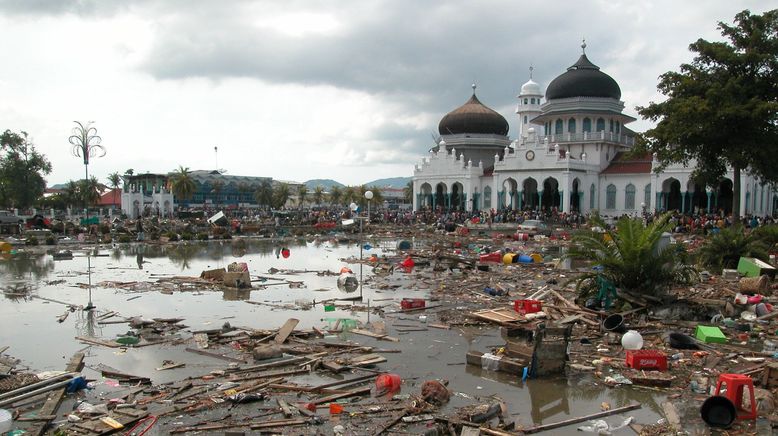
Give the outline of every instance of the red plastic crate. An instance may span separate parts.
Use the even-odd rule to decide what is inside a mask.
[[[537,300],[530,300],[514,300],[514,310],[519,313],[524,314],[539,312],[542,310],[542,302]]]
[[[667,358],[665,353],[657,350],[628,350],[626,353],[626,365],[631,368],[639,370],[650,370],[667,371]]]
[[[419,308],[423,308],[427,305],[424,299],[412,298],[404,298],[401,302],[401,307],[403,310]]]

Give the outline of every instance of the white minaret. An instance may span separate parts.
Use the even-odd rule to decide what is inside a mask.
[[[541,126],[530,123],[532,119],[540,115],[541,111],[540,108],[543,95],[539,84],[531,79],[534,67],[530,66],[530,79],[522,85],[520,93],[517,97],[519,99],[516,110],[519,120],[519,137],[528,137],[528,128],[534,128],[536,133],[541,135],[545,134]]]

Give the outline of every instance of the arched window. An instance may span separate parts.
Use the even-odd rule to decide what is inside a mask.
[[[555,123],[555,134],[562,134],[563,132],[563,127],[564,123],[561,119],[557,119]]]
[[[596,130],[597,132],[604,131],[605,129],[605,122],[603,118],[598,118],[596,122]]]
[[[609,131],[612,132],[614,131],[614,127],[613,120],[609,120]]]
[[[525,97],[523,101],[524,105],[527,105],[528,103],[528,99],[526,98]]]
[[[646,209],[650,208],[651,202],[651,184],[647,184],[645,187],[644,192],[644,201]]]
[[[491,195],[492,191],[490,187],[486,186],[483,191],[483,209],[490,209],[491,207]]]
[[[528,118],[525,114],[524,119],[524,124],[527,124],[528,120]]]
[[[589,197],[590,203],[590,209],[595,209],[595,195],[596,189],[594,184],[592,184],[590,188],[590,199]]]
[[[625,189],[625,210],[635,210],[635,198],[636,190],[634,184],[628,184]]]
[[[616,121],[615,126],[616,124],[615,128],[617,129],[615,131],[618,135],[620,132],[620,122],[618,121]]]
[[[591,120],[587,117],[588,118],[584,118],[583,121],[582,126],[583,132],[591,132]]]
[[[576,123],[575,119],[571,118],[568,121],[568,133],[575,133],[576,131]]]
[[[535,104],[535,98],[531,98],[530,100],[531,104],[535,105],[533,104]]]
[[[607,186],[606,195],[606,204],[605,208],[611,210],[616,208],[616,189],[615,185],[611,184]]]

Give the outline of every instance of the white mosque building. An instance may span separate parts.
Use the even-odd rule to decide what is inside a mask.
[[[715,187],[698,186],[692,179],[693,162],[688,166],[672,165],[659,172],[655,171],[659,164],[653,156],[631,157],[627,154],[634,144],[635,133],[625,126],[636,119],[622,112],[625,106],[618,83],[587,58],[583,44],[583,52],[577,61],[548,85],[544,94],[539,84],[533,81],[530,68],[530,80],[521,86],[516,110],[519,128],[517,139],[511,140],[508,135],[509,124],[504,117],[480,102],[475,92],[465,104],[445,115],[438,125],[440,137],[438,144],[415,168],[413,178],[413,210],[432,209],[473,211],[478,210],[556,209],[560,212],[589,212],[595,209],[607,216],[669,210],[685,212],[723,211],[731,214],[733,175],[731,169]],[[778,197],[773,189],[743,170],[741,177],[740,214],[772,215],[778,208]]]

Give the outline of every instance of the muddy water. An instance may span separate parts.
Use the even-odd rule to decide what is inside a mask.
[[[497,329],[489,327],[445,330],[435,329],[408,333],[397,330],[392,324],[425,327],[416,314],[387,314],[383,318],[360,311],[338,310],[326,313],[320,303],[307,310],[286,310],[264,305],[247,304],[244,300],[274,304],[317,301],[355,296],[338,290],[335,276],[317,276],[316,271],[338,271],[346,264],[340,259],[359,256],[359,246],[328,241],[315,242],[247,239],[232,241],[170,245],[129,244],[86,250],[73,247],[74,259],[57,261],[42,248],[0,260],[0,279],[5,290],[20,293],[25,285],[32,288],[29,296],[7,296],[0,301],[0,346],[11,346],[7,352],[34,370],[61,370],[72,353],[85,348],[74,336],[92,336],[109,340],[127,331],[127,324],[98,325],[94,317],[113,310],[126,317],[163,318],[183,317],[190,331],[217,328],[225,323],[256,328],[276,328],[291,316],[300,320],[299,328],[326,327],[339,318],[356,320],[363,324],[385,321],[388,333],[400,339],[398,344],[344,333],[332,340],[351,340],[361,344],[402,351],[383,355],[389,360],[379,367],[398,373],[404,378],[403,393],[416,393],[424,379],[445,378],[456,395],[444,411],[451,412],[461,406],[488,402],[494,395],[505,400],[515,421],[526,426],[549,423],[600,411],[603,401],[616,408],[638,400],[644,407],[628,414],[643,424],[655,423],[660,417],[660,405],[666,396],[656,391],[629,387],[607,388],[588,375],[522,382],[520,378],[465,365],[465,353],[470,349],[485,351],[490,347],[504,344]],[[164,383],[226,367],[225,362],[187,353],[184,346],[161,345],[127,350],[87,346],[87,367],[103,363],[125,372],[151,377],[155,383]],[[208,291],[196,290],[163,294],[156,280],[176,276],[198,276],[202,270],[224,267],[232,262],[247,262],[251,274],[273,279],[253,284],[270,286],[249,291]],[[396,273],[400,289],[382,290],[371,288],[371,272],[366,268],[363,299],[372,306],[386,305],[386,312],[394,311],[403,297],[426,297],[407,276]],[[97,309],[93,312],[74,311],[62,324],[55,320],[67,310],[66,304],[86,305],[89,300],[88,283],[92,282],[92,300]],[[695,412],[694,405],[677,405],[689,417],[688,429],[704,429],[704,425]],[[154,371],[164,359],[187,362],[186,368],[169,371]],[[142,284],[133,291],[104,285],[106,281]],[[383,247],[394,247],[394,242],[372,242],[375,247],[364,253],[382,255]],[[274,279],[304,282],[304,288],[293,288]],[[577,426],[569,426],[546,434],[570,434]],[[613,426],[624,420],[620,415],[604,419]],[[318,382],[322,376],[310,375],[296,381]],[[289,248],[290,256],[284,259],[280,249]],[[273,268],[283,271],[271,276],[267,271]],[[359,275],[359,265],[350,265]],[[91,277],[85,273],[91,264]]]

